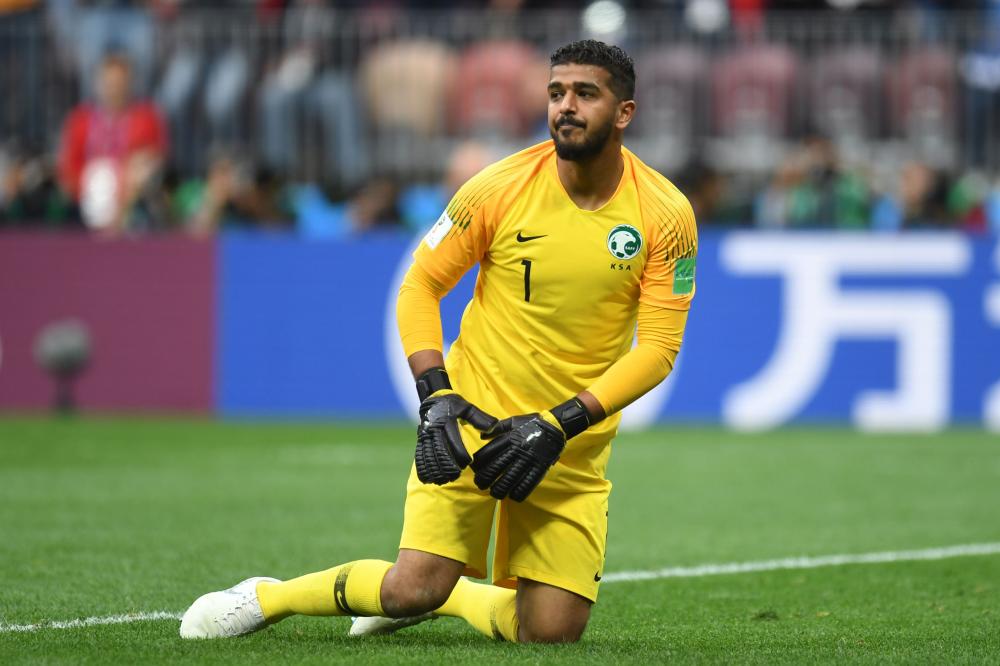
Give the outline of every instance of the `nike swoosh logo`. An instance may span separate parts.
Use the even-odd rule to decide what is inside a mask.
[[[523,233],[519,231],[515,239],[519,242],[525,242],[546,237],[548,235],[524,236],[521,234]]]
[[[595,574],[594,579],[595,582],[600,582],[602,578],[602,577],[599,572]]]

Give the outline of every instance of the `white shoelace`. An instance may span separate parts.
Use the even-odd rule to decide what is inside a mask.
[[[227,635],[238,635],[247,631],[263,621],[263,616],[255,607],[253,594],[245,593],[232,610],[227,611],[223,617],[215,618],[215,622],[220,626]]]

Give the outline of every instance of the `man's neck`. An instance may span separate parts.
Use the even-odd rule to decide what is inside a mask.
[[[607,203],[616,192],[624,170],[624,161],[621,150],[621,143],[610,141],[603,151],[588,161],[570,161],[557,158],[557,171],[561,182],[568,195],[577,207],[586,210],[597,210]]]
[[[127,109],[130,103],[130,100],[112,101],[97,99],[97,107],[104,113],[111,116],[117,116],[123,114]]]

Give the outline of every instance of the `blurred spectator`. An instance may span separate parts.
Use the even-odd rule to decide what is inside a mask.
[[[254,76],[250,59],[243,47],[238,44],[231,44],[213,59],[206,75],[206,82],[203,93],[204,112],[212,130],[214,139],[234,143],[238,140],[243,128],[241,104],[244,100]]]
[[[303,154],[309,155],[321,147],[329,162],[328,171],[332,178],[351,188],[359,185],[368,171],[368,149],[362,111],[355,90],[354,72],[341,67],[342,63],[328,63],[327,54],[337,48],[334,11],[318,0],[300,0],[292,10],[286,12],[284,22],[287,47],[278,64],[261,85],[259,96],[260,121],[263,157],[268,165],[285,173],[291,173]],[[316,143],[305,129],[318,123],[323,135],[322,141]],[[336,66],[324,71],[324,63]]]
[[[721,208],[724,188],[724,180],[718,172],[703,163],[697,162],[692,164],[681,174],[676,183],[688,198],[693,210],[696,220],[701,224],[711,224],[719,221],[718,214]]]
[[[73,217],[72,204],[57,186],[51,167],[43,155],[9,147],[0,151],[0,228],[14,226],[33,226],[61,227],[70,223]]]
[[[98,67],[107,52],[113,51],[126,54],[134,69],[134,85],[144,95],[149,89],[155,58],[154,20],[146,5],[151,4],[140,0],[47,0],[46,5],[61,48],[69,48],[75,59],[84,95],[96,93]]]
[[[800,64],[794,52],[786,46],[778,44],[765,44],[741,47],[717,59],[712,72],[712,102],[714,106],[714,123],[719,134],[729,140],[732,146],[729,161],[743,170],[764,169],[774,166],[773,159],[781,142],[790,136],[795,126],[794,94],[799,74]]]
[[[1000,237],[1000,182],[995,182],[988,192],[982,204],[984,219],[985,229]]]
[[[16,98],[18,103],[0,111],[0,137],[15,136],[33,144],[41,144],[45,138],[45,120],[42,107],[44,76],[43,63],[45,47],[41,8],[36,0],[0,0],[0,91],[17,91]]]
[[[449,102],[452,129],[460,134],[489,139],[503,139],[523,136],[545,119],[547,100],[546,89],[549,73],[548,64],[534,48],[523,42],[503,40],[476,43],[465,50],[459,60]]]
[[[461,142],[450,154],[443,182],[433,185],[416,184],[406,188],[402,191],[399,202],[401,219],[406,228],[417,233],[424,231],[437,220],[458,188],[473,176],[500,157],[485,144],[472,140]]]
[[[812,137],[795,150],[779,167],[774,177],[759,195],[755,208],[755,223],[763,227],[820,227],[863,228],[867,225],[869,192],[862,178],[849,171],[841,170],[833,144],[826,138]]]
[[[220,0],[215,0],[211,17],[225,16],[229,26],[224,26],[195,12],[189,14],[182,12],[167,25],[160,25],[165,64],[155,95],[156,103],[168,119],[173,143],[172,152],[174,163],[189,172],[203,169],[206,163],[204,146],[223,142],[237,146],[247,134],[249,115],[244,108],[255,77],[253,61],[248,52],[259,52],[263,41],[259,36],[261,27],[254,23],[254,17],[238,5],[220,7]]]
[[[359,80],[366,104],[366,115],[376,133],[370,152],[376,168],[381,172],[425,175],[429,167],[441,159],[439,144],[445,129],[444,120],[447,116],[446,95],[453,81],[456,59],[451,49],[443,43],[426,39],[404,39],[382,43],[371,48],[366,55],[360,69]]]
[[[1000,163],[1000,95],[1000,0],[982,0],[983,18],[981,29],[973,45],[962,59],[961,71],[966,91],[965,135],[964,147],[968,153],[969,162],[974,166],[980,168]]]
[[[813,58],[809,66],[808,97],[810,122],[816,129],[832,139],[840,153],[862,161],[881,131],[880,111],[882,95],[883,64],[882,57],[876,49],[855,46],[851,48],[827,51]]]
[[[762,28],[764,19],[766,0],[729,0],[730,10],[734,27],[745,38],[750,38]]]
[[[943,174],[935,172],[933,168],[923,162],[909,162],[899,171],[899,177],[894,190],[877,198],[873,205],[872,216],[872,227],[879,230],[892,231],[917,227],[940,226],[946,223],[950,218],[947,207],[947,182]]]
[[[113,54],[106,57],[100,65],[96,103],[83,103],[73,110],[64,125],[59,156],[59,179],[64,190],[80,205],[82,216],[89,226],[113,233],[125,230],[130,226],[130,213],[134,204],[143,197],[160,172],[167,152],[167,137],[163,121],[157,109],[149,103],[133,100],[131,94],[131,67],[128,60],[121,55]],[[154,225],[162,225],[167,221],[159,220]]]
[[[565,1],[477,0],[454,11],[444,2],[333,3],[328,0],[215,0],[210,6],[185,0],[0,0],[0,83],[0,114],[0,143],[16,136],[19,147],[0,159],[0,217],[5,225],[57,224],[82,214],[91,225],[113,231],[189,227],[205,235],[222,228],[292,225],[311,237],[345,236],[394,225],[420,232],[437,218],[458,183],[490,162],[494,145],[504,153],[544,137],[544,48],[586,20],[579,5]],[[903,229],[923,224],[1000,231],[1000,0],[633,0],[627,3],[626,41],[637,53],[639,115],[630,130],[631,149],[675,179],[691,200],[701,223],[788,228],[819,227]],[[98,81],[95,103],[81,105],[65,119],[55,181],[46,148],[68,107],[91,88],[83,79]],[[129,99],[155,74],[157,108]],[[161,114],[170,122],[171,162],[166,164],[167,134]],[[109,46],[128,56],[114,56],[93,66]],[[208,155],[209,145],[226,146],[227,154]],[[231,151],[245,145],[245,159]]]
[[[947,194],[947,210],[949,219],[953,219],[967,231],[980,233],[988,231],[987,202],[989,191],[989,182],[981,172],[971,171],[954,180]]]
[[[455,56],[445,44],[426,40],[408,40],[387,43],[380,45],[367,54],[361,73],[361,84],[365,92],[369,115],[377,128],[391,132],[395,130],[405,133],[425,136],[438,133],[444,128],[442,120],[445,116],[445,95],[455,72]]]
[[[704,107],[710,70],[708,57],[705,51],[688,46],[670,45],[666,47],[648,50],[638,57],[637,87],[641,101],[641,109],[629,131],[638,133],[643,139],[636,149],[641,158],[649,164],[668,173],[675,172],[688,163],[695,151],[698,137],[703,136],[708,124],[700,111]]]
[[[796,208],[796,191],[803,182],[805,169],[801,162],[801,156],[796,155],[781,164],[768,185],[761,191],[755,203],[754,222],[756,226],[768,228],[779,228],[789,226],[798,215]]]
[[[917,154],[920,160],[939,168],[950,168],[956,160],[957,91],[956,57],[948,48],[922,47],[902,55],[888,73],[887,81],[890,122]]]
[[[212,160],[205,181],[188,181],[179,187],[174,199],[176,214],[185,221],[189,231],[200,236],[211,235],[224,228],[279,228],[288,227],[292,212],[286,199],[284,186],[280,178],[271,170],[264,168],[254,168],[250,162],[223,151]]]
[[[332,202],[317,185],[306,185],[295,188],[292,198],[298,232],[304,238],[316,240],[329,240],[362,235],[376,230],[398,228],[399,218],[397,203],[398,187],[391,178],[379,177],[370,180],[344,202]]]

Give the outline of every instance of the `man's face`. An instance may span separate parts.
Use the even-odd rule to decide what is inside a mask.
[[[98,84],[98,96],[100,102],[103,107],[115,110],[120,110],[125,107],[129,100],[131,80],[128,66],[120,62],[112,61],[104,63],[101,69]]]
[[[549,85],[548,122],[551,135],[554,141],[557,154],[561,159],[572,161],[586,160],[599,154],[607,143],[616,124],[619,100],[609,87],[610,73],[598,66],[569,63],[552,67]]]

